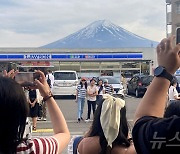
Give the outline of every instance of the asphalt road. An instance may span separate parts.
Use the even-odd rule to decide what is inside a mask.
[[[63,113],[67,122],[68,126],[69,129],[72,134],[80,134],[86,131],[90,125],[91,123],[92,122],[86,123],[82,121],[81,123],[77,123],[77,104],[73,98],[69,97],[61,97],[55,100]],[[125,100],[126,102],[127,114],[127,118],[129,122],[132,122],[134,115],[136,109],[139,102],[140,102],[141,98],[136,98],[133,96],[126,96]],[[36,133],[41,131],[38,131],[40,129],[52,129],[52,128],[49,115],[47,111],[47,121],[38,121],[37,127],[37,131],[38,132],[33,132]],[[83,118],[86,119],[87,113],[87,104],[85,103]],[[48,130],[47,132],[51,132],[53,131]],[[91,121],[92,119],[92,112],[91,114]],[[45,133],[46,131],[44,130]]]
[[[79,123],[77,123],[77,104],[74,99],[75,98],[67,97],[59,97],[61,98],[56,98],[56,101],[58,105],[63,113],[67,122],[68,127],[70,131],[72,137],[78,135],[82,135],[88,130],[92,123],[92,121],[87,123],[83,121]],[[52,124],[51,126],[50,118],[48,112],[47,113],[47,121],[38,121],[37,126],[37,131],[35,131],[31,134],[34,136],[48,136],[53,135]],[[136,98],[133,96],[129,96],[127,95],[125,99],[126,103],[127,113],[127,118],[130,126],[132,127],[132,123],[135,111],[141,99],[142,98]],[[83,118],[86,119],[87,113],[87,103],[85,103]],[[63,153],[63,154],[67,154],[67,148],[66,148]],[[91,114],[91,120],[92,120],[92,112]]]

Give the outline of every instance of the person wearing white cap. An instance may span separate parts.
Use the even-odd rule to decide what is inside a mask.
[[[129,136],[129,130],[126,115],[125,101],[119,98],[116,98],[108,94],[104,94],[103,96],[103,100],[102,101],[98,106],[95,113],[94,118],[92,125],[89,130],[82,139],[79,144],[77,150],[78,153],[83,154],[98,154],[96,153],[103,154],[112,153],[135,154],[136,152],[132,142],[132,140]]]
[[[114,88],[112,87],[113,86],[108,84],[108,79],[105,79],[104,82],[105,94],[109,94],[112,95],[114,91]]]

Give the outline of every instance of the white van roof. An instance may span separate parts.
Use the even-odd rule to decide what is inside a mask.
[[[70,70],[59,70],[57,71],[53,71],[56,72],[75,72],[76,74],[76,71]]]

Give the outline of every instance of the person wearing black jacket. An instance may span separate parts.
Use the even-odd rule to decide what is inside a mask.
[[[179,137],[180,127],[180,116],[176,115],[168,117],[164,117],[164,110],[166,105],[167,93],[171,82],[173,78],[173,75],[180,66],[180,44],[177,44],[174,48],[174,37],[169,37],[171,38],[166,38],[161,41],[157,47],[157,61],[159,66],[154,71],[155,76],[138,106],[135,114],[134,123],[135,123],[132,132],[133,140],[135,148],[138,154],[167,154],[171,153],[175,154],[179,153],[180,149],[180,141]]]

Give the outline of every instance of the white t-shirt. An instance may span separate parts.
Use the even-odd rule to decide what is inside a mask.
[[[103,95],[104,94],[103,91],[105,91],[104,85],[103,88],[98,95]],[[97,86],[97,90],[99,91],[100,87],[101,86]]]
[[[98,91],[97,86],[95,84],[92,88],[92,86],[88,86],[87,89],[87,91],[91,94],[97,93],[95,92]],[[87,99],[87,100],[92,101],[96,101],[96,96],[89,96],[88,94]]]
[[[175,97],[176,96],[178,96],[178,93],[175,87],[174,86],[170,86],[169,91],[169,100],[176,100]]]

